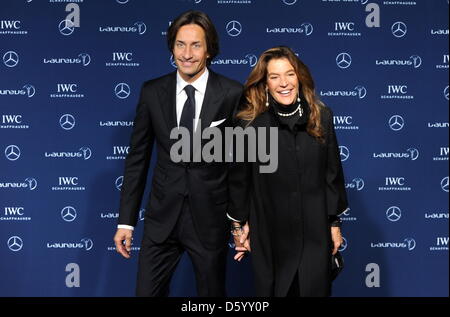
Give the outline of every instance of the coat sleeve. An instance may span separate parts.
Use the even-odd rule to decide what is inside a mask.
[[[323,115],[325,116],[324,120],[326,127],[325,126],[327,149],[327,159],[326,182],[326,191],[328,215],[339,215],[346,211],[348,207],[347,195],[346,195],[344,174],[341,162],[339,149],[333,122],[333,113],[330,108],[325,108]]]
[[[233,142],[233,147],[231,151],[233,161],[228,166],[228,175],[229,201],[227,213],[229,219],[241,222],[247,222],[249,215],[249,200],[251,181],[251,166],[247,159],[247,155],[244,155],[244,162],[236,162],[237,154],[236,142]],[[236,115],[242,103],[242,98],[239,104],[235,107],[233,128],[240,128],[244,129],[246,125],[246,122],[236,118]],[[247,145],[244,141],[244,148],[247,149]]]
[[[140,96],[136,111],[131,139],[129,152],[125,161],[125,167],[123,183],[121,190],[119,215],[118,224],[136,226],[143,194],[145,189],[149,165],[151,159],[154,140],[154,134],[149,111],[149,106],[146,102],[145,93],[145,83],[141,90]]]

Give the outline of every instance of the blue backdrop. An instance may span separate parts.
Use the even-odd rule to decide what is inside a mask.
[[[334,296],[448,296],[448,127],[449,98],[448,93],[448,0],[385,1],[377,0],[138,0],[2,0],[0,8],[0,296],[133,296],[142,223],[136,229],[132,260],[125,260],[116,253],[112,239],[116,229],[122,175],[140,87],[143,81],[174,71],[164,36],[169,24],[178,14],[192,8],[204,11],[212,17],[220,35],[222,52],[211,66],[216,71],[243,83],[260,54],[269,47],[284,45],[292,47],[310,68],[316,81],[318,95],[334,112],[351,210],[344,215],[343,233],[346,244],[341,248],[347,267],[334,283]],[[250,259],[234,264],[231,251],[228,266],[228,293],[233,296],[251,296],[253,292]],[[184,256],[172,282],[172,296],[195,296],[195,285],[191,263]],[[368,27],[365,18],[377,24],[375,3],[379,10],[379,27]]]

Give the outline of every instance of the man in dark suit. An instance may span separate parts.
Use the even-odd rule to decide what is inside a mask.
[[[124,180],[122,185],[118,228],[114,239],[117,251],[126,258],[130,257],[133,228],[136,224],[143,194],[154,143],[157,149],[157,160],[153,175],[151,193],[144,224],[144,233],[139,255],[138,275],[136,292],[138,296],[168,296],[170,280],[183,252],[187,251],[192,261],[196,276],[198,295],[203,296],[225,296],[225,271],[229,225],[227,217],[228,193],[228,164],[223,162],[175,162],[170,158],[171,147],[178,141],[170,138],[171,130],[181,127],[187,128],[191,135],[206,127],[217,127],[223,132],[226,126],[232,126],[232,118],[242,92],[241,84],[217,74],[206,67],[219,52],[217,31],[206,14],[196,11],[189,11],[178,17],[170,26],[167,34],[168,44],[178,68],[176,72],[145,82],[142,88],[136,114],[129,152],[125,164]]]

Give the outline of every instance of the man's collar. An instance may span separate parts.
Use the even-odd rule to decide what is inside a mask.
[[[176,77],[177,83],[176,94],[178,95],[187,85],[191,85],[198,91],[204,95],[206,91],[206,88],[209,76],[209,71],[207,67],[204,72],[198,79],[191,83],[186,82],[181,76],[177,70],[177,74]]]

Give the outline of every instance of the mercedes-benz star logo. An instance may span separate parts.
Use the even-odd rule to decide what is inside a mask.
[[[345,69],[351,66],[352,60],[351,56],[347,53],[344,52],[339,54],[336,59],[337,66],[342,69]]]
[[[177,68],[176,61],[175,63],[174,57],[175,56],[171,55],[170,60],[170,64],[175,68]]]
[[[448,101],[449,99],[449,86],[447,86],[444,90],[444,96]]]
[[[128,98],[131,92],[130,86],[128,84],[124,83],[120,83],[115,86],[115,92],[116,96],[120,99],[124,99]]]
[[[71,222],[75,220],[77,216],[77,213],[75,208],[71,206],[65,206],[61,211],[61,216],[63,220],[67,222]]]
[[[298,1],[296,0],[283,0],[283,3],[287,5],[293,5]]]
[[[8,248],[12,251],[16,252],[21,250],[23,246],[23,241],[20,237],[16,236],[13,236],[8,239],[7,244]]]
[[[392,33],[395,37],[400,38],[405,36],[407,32],[407,27],[405,23],[401,22],[396,22],[392,25],[391,29]]]
[[[14,67],[18,64],[19,60],[19,57],[17,53],[13,51],[7,51],[3,56],[3,60],[4,64],[8,67]]]
[[[229,22],[228,23],[226,26],[226,30],[228,34],[229,35],[233,37],[239,36],[241,34],[242,30],[242,26],[240,23],[240,22],[234,20]]]
[[[441,186],[442,190],[448,193],[449,191],[449,178],[448,176],[444,178],[443,178],[441,182]]]
[[[142,221],[145,219],[145,215],[146,209],[142,208],[141,208],[139,214],[139,220]]]
[[[401,130],[404,126],[404,119],[399,115],[393,115],[389,120],[389,126],[393,131],[397,131]]]
[[[342,162],[347,160],[348,159],[350,155],[349,150],[346,146],[339,146],[341,160]]]
[[[395,206],[392,206],[388,208],[386,212],[386,216],[389,221],[394,222],[398,221],[401,217],[401,210],[399,207]]]
[[[115,187],[116,185],[117,190],[121,191],[121,190],[123,183],[123,176],[121,176],[117,178],[115,182]]]
[[[8,160],[13,161],[17,160],[20,157],[21,153],[19,147],[15,145],[10,145],[6,147],[5,151],[5,155]]]
[[[75,24],[70,20],[64,20],[59,23],[59,30],[62,35],[67,36],[71,35],[74,32],[75,28]]]
[[[346,217],[350,216],[350,214],[351,208],[348,208],[338,216],[348,216]]]
[[[75,124],[75,118],[70,114],[65,114],[60,118],[59,122],[62,129],[63,128],[65,130],[70,130],[74,128]]]
[[[347,247],[348,243],[346,239],[347,238],[342,237],[342,239],[343,241],[338,250],[341,252],[345,250]]]

